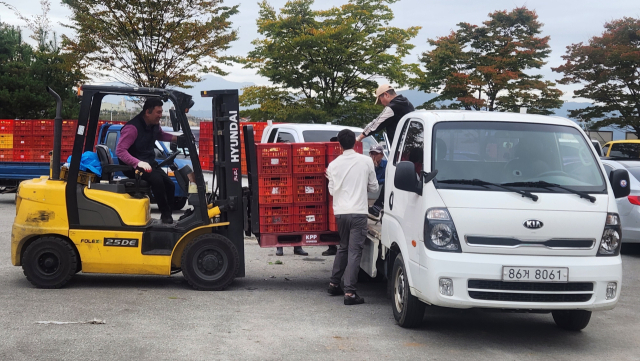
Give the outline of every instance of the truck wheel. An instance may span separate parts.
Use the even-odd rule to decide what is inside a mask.
[[[579,331],[585,328],[589,324],[592,312],[584,310],[560,310],[556,311],[552,311],[552,315],[555,322],[557,326],[563,329],[574,331]]]
[[[176,198],[174,199],[173,210],[175,211],[183,209],[187,202],[187,198],[185,197],[183,198]]]
[[[239,268],[239,255],[237,249],[230,240],[223,236],[216,234],[205,234],[195,238],[186,246],[182,255],[182,271],[183,275],[189,284],[195,289],[212,291],[222,290],[229,286],[236,276]]]
[[[23,256],[22,263],[23,272],[29,281],[36,287],[50,289],[60,288],[66,284],[76,272],[78,260],[76,253],[72,246],[65,240],[55,237],[42,237],[31,243],[26,249]]]
[[[393,283],[393,289],[392,304],[394,317],[400,326],[406,328],[411,328],[417,326],[422,323],[423,318],[426,305],[410,293],[408,280],[402,255],[400,253],[395,260],[392,275],[392,279],[388,281]]]

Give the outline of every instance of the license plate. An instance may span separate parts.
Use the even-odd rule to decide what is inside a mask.
[[[568,268],[564,268],[560,267],[556,268],[546,267],[511,267],[503,266],[502,281],[521,282],[568,282]]]

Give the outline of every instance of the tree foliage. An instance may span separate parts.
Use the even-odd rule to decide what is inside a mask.
[[[165,88],[169,86],[188,88],[187,83],[200,81],[199,73],[227,74],[218,66],[227,62],[220,52],[229,48],[229,44],[237,38],[237,32],[231,29],[230,17],[238,12],[238,6],[228,7],[221,6],[223,0],[145,0],[139,1],[105,0],[101,1],[87,0],[62,0],[72,11],[70,28],[78,35],[74,38],[64,38],[65,48],[81,56],[85,68],[118,81],[139,86]]]
[[[408,41],[417,35],[419,27],[404,29],[387,26],[394,16],[388,5],[398,0],[351,0],[346,4],[326,10],[312,10],[313,0],[290,0],[278,13],[265,1],[261,2],[258,21],[258,32],[262,37],[252,42],[255,47],[243,61],[247,67],[257,69],[257,73],[269,79],[274,86],[270,89],[260,89],[261,95],[251,92],[243,96],[246,104],[259,104],[264,110],[260,116],[274,116],[276,120],[287,119],[291,121],[333,121],[343,124],[356,121],[353,116],[345,117],[345,110],[353,109],[353,103],[370,102],[372,106],[355,107],[366,113],[366,119],[370,119],[381,110],[373,106],[373,93],[377,85],[375,78],[383,77],[398,84],[407,84],[410,65],[402,64],[402,59],[414,47]]]
[[[636,134],[640,136],[640,19],[626,17],[606,24],[603,35],[591,38],[587,44],[580,43],[567,46],[567,53],[562,57],[567,63],[552,70],[565,74],[559,82],[563,84],[581,84],[582,88],[573,92],[575,97],[580,97],[590,99],[594,102],[592,106],[570,111],[570,117],[576,118],[584,122],[594,122],[595,127],[614,125],[633,128]]]
[[[46,91],[46,86],[50,86],[60,95],[63,101],[63,117],[70,118],[76,118],[79,110],[74,88],[84,77],[78,66],[76,57],[72,54],[63,52],[58,45],[55,34],[49,37],[50,28],[48,16],[49,4],[47,0],[41,1],[42,14],[31,18],[24,17],[14,6],[9,6],[33,33],[32,38],[38,43],[36,48],[24,42],[20,28],[0,23],[0,118],[10,119],[19,118],[54,118],[56,103]]]
[[[563,93],[556,88],[554,83],[542,80],[542,75],[527,74],[528,70],[541,68],[550,52],[548,43],[549,37],[540,37],[542,26],[535,12],[522,7],[510,11],[499,11],[489,14],[489,19],[480,26],[459,22],[457,31],[436,39],[429,39],[429,44],[436,48],[422,54],[421,62],[425,70],[416,68],[417,78],[413,84],[419,89],[426,92],[436,92],[440,94],[422,106],[426,108],[435,108],[439,102],[443,108],[467,109],[496,111],[515,111],[521,107],[527,107],[531,113],[550,114],[552,108],[559,108],[562,104],[560,97]]]

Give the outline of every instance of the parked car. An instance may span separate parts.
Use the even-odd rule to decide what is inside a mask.
[[[630,161],[615,161],[607,159],[601,159],[607,174],[610,174],[613,170],[622,169],[628,170],[630,182],[630,195],[625,198],[620,198],[616,200],[621,221],[622,227],[622,243],[640,243],[640,160]]]
[[[272,124],[266,127],[263,133],[261,143],[268,143],[288,142],[292,143],[309,142],[328,142],[331,138],[336,136],[339,131],[346,128],[351,129],[358,136],[363,130],[362,128],[342,126],[338,125],[322,124],[287,123],[281,123],[277,124]],[[378,142],[370,136],[362,140],[363,146],[363,154],[367,155],[370,148],[376,146]]]
[[[607,157],[619,159],[640,159],[640,140],[619,140],[617,141],[611,141],[606,143],[602,148],[602,156]]]

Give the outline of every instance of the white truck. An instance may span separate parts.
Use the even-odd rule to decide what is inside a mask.
[[[606,173],[588,137],[575,123],[559,117],[493,112],[445,111],[416,111],[405,116],[400,122],[391,146],[386,172],[384,215],[381,225],[371,225],[361,267],[372,277],[385,271],[395,319],[402,327],[410,327],[421,324],[426,304],[455,308],[486,308],[551,313],[558,327],[579,331],[588,325],[592,311],[613,309],[619,299],[622,277],[620,250],[621,228],[615,199],[629,195],[629,175],[624,169]]]

